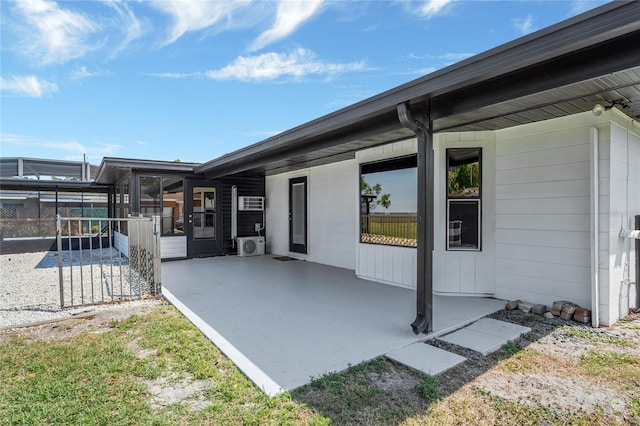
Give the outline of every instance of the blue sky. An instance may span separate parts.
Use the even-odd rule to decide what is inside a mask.
[[[96,165],[105,156],[203,162],[248,145],[476,54],[600,5],[606,1],[459,1],[441,0],[419,1],[288,1],[116,0],[74,1],[28,0],[14,2],[2,0],[0,4],[0,156],[81,160],[84,154]]]

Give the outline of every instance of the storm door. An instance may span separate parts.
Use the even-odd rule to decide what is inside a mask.
[[[307,254],[307,232],[308,228],[307,223],[307,177],[300,177],[289,180],[289,250],[292,252]]]
[[[187,236],[187,245],[188,257],[212,256],[218,254],[218,249],[217,238],[220,230],[218,206],[220,202],[218,201],[219,192],[213,183],[201,183],[189,182],[185,195],[186,219],[185,228]]]

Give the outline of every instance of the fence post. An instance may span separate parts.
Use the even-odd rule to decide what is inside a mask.
[[[61,222],[61,218],[58,213],[56,216],[56,245],[58,253],[58,267],[59,283],[60,299],[60,303],[61,309],[64,309],[64,302],[63,279],[63,266],[62,253]]]
[[[160,246],[161,244],[160,239],[161,233],[159,232],[160,224],[160,216],[154,215],[152,218],[153,222],[152,223],[152,243],[153,265],[153,273],[152,294],[153,296],[157,296],[161,294],[161,259]]]

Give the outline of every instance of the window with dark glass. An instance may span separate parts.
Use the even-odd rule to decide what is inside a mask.
[[[411,155],[378,162],[362,164],[360,176],[360,242],[365,243],[413,247],[417,247],[417,159],[416,155]]]
[[[481,165],[482,161],[481,154],[481,148],[452,148],[446,150],[447,164],[447,215],[448,219],[447,234],[447,250],[472,250],[479,251],[481,247],[481,180],[482,172]]]

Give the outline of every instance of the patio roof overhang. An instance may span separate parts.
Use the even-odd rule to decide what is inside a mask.
[[[192,175],[195,167],[200,165],[200,163],[196,163],[173,161],[162,161],[124,158],[104,157],[100,165],[96,177],[96,182],[103,184],[115,184],[129,177],[133,171],[140,171],[151,174],[171,174]]]
[[[69,192],[77,192],[106,193],[112,190],[112,185],[103,185],[93,182],[71,181],[66,181],[62,180],[58,181],[23,179],[0,179],[0,188],[4,191],[46,191]]]
[[[611,3],[498,47],[262,141],[195,167],[194,172],[212,178],[236,174],[275,174],[354,158],[355,151],[415,136],[400,124],[396,108],[400,104],[407,104],[416,118],[429,112],[433,132],[495,130],[591,110],[595,103],[607,105],[619,100],[623,112],[634,119],[640,115],[640,2],[620,1]]]

